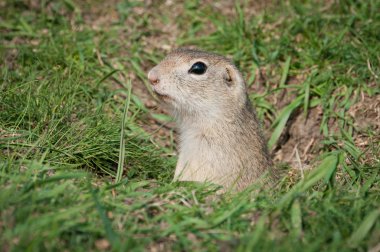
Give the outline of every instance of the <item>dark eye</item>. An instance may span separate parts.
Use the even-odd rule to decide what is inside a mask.
[[[205,65],[203,62],[197,62],[195,63],[194,63],[191,67],[188,72],[194,74],[201,75],[205,73],[207,69],[206,63]]]

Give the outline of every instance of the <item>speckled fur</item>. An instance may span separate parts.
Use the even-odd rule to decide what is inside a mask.
[[[166,104],[170,107],[178,125],[180,138],[179,149],[179,157],[175,172],[174,179],[182,181],[207,181],[222,185],[225,189],[232,188],[242,190],[271,169],[271,162],[259,124],[246,92],[246,85],[240,72],[229,60],[219,55],[196,50],[184,49],[178,49],[172,52],[149,73],[159,77],[159,83],[153,86],[154,91],[161,95]],[[196,61],[202,61],[208,66],[207,71],[202,75],[189,74],[188,70]]]

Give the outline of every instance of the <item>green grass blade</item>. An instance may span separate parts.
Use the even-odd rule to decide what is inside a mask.
[[[100,202],[98,198],[97,191],[94,190],[91,185],[89,180],[88,184],[95,206],[100,218],[101,218],[105,231],[105,233],[108,239],[111,243],[114,249],[116,249],[120,248],[120,239],[116,232],[113,230],[111,221],[110,220],[107,216],[106,212],[104,208]]]
[[[283,67],[283,69],[279,85],[279,87],[284,87],[286,83],[287,77],[288,79],[289,67],[290,69],[291,56],[288,56]]]
[[[256,222],[255,228],[252,234],[250,235],[248,243],[246,247],[242,247],[237,251],[253,251],[257,250],[255,249],[260,240],[265,232],[266,228],[266,224],[267,216],[263,215],[264,216],[261,216],[257,223]]]
[[[129,81],[128,86],[128,93],[125,104],[123,115],[121,122],[120,145],[119,148],[119,158],[117,172],[115,180],[115,183],[119,183],[121,181],[122,177],[125,160],[125,127],[131,99],[131,89],[132,91],[131,81]]]
[[[99,88],[99,85],[105,80],[111,76],[115,73],[121,71],[117,69],[114,69],[112,70],[101,78],[96,84],[96,88]]]
[[[375,223],[379,221],[380,211],[380,209],[377,209],[372,211],[372,212],[368,214],[360,225],[352,234],[349,239],[348,244],[349,242],[350,246],[355,248],[359,246],[362,241],[366,238],[370,230],[375,224]]]
[[[330,178],[336,169],[338,164],[338,157],[337,153],[332,153],[327,156],[322,160],[321,164],[308,174],[305,179],[299,182],[288,192],[279,200],[278,207],[280,209],[287,206],[301,193],[305,192],[313,186],[318,182],[325,178],[325,180]]]
[[[268,144],[269,149],[272,149],[278,140],[282,133],[290,116],[302,103],[303,96],[300,96],[297,98],[283,109],[279,114],[276,120],[273,124],[274,129]]]
[[[293,235],[298,238],[301,235],[302,231],[302,215],[301,208],[299,200],[295,199],[293,203],[291,209],[291,220],[293,231]]]
[[[309,78],[304,84],[304,89],[305,87],[304,94],[305,94],[304,97],[304,103],[303,101],[304,109],[303,107],[304,111],[304,115],[306,119],[307,117],[309,107],[310,95],[310,86],[311,82]]]

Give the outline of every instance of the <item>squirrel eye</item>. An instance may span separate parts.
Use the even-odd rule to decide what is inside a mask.
[[[206,64],[202,62],[198,62],[194,63],[191,67],[188,72],[191,73],[195,74],[200,75],[204,74],[206,72],[207,68]]]

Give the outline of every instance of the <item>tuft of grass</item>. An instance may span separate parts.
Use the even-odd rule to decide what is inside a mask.
[[[146,7],[137,1],[119,1],[112,6],[96,1],[17,1],[1,2],[0,42],[1,72],[0,97],[0,245],[2,251],[111,250],[118,251],[164,250],[203,251],[207,250],[262,251],[368,250],[378,247],[380,235],[379,208],[380,204],[379,145],[375,123],[366,129],[359,128],[348,110],[364,96],[369,100],[379,96],[380,37],[378,31],[380,27],[379,1],[344,1],[325,3],[314,1],[293,1],[270,6],[254,15],[249,14],[253,4],[248,1],[234,4],[235,12],[223,15],[211,5],[200,5],[198,1],[187,1],[183,5],[174,3],[184,13],[176,19],[158,2]],[[287,174],[270,191],[254,185],[243,192],[223,195],[216,194],[217,187],[207,184],[170,182],[176,160],[171,149],[158,146],[144,128],[152,119],[167,122],[167,117],[147,108],[136,90],[146,87],[145,69],[162,58],[164,52],[145,47],[160,34],[155,24],[161,22],[181,29],[178,45],[195,45],[230,56],[247,76],[250,94],[261,119],[271,123],[269,147],[275,148],[294,115],[300,113],[307,118],[315,108],[321,108],[322,116],[319,127],[322,138],[317,158],[309,161],[314,168],[302,174],[292,167],[284,168]],[[273,96],[288,101],[280,107],[274,101]],[[358,145],[359,137],[366,137],[367,145]],[[98,24],[101,16],[106,24]]]

